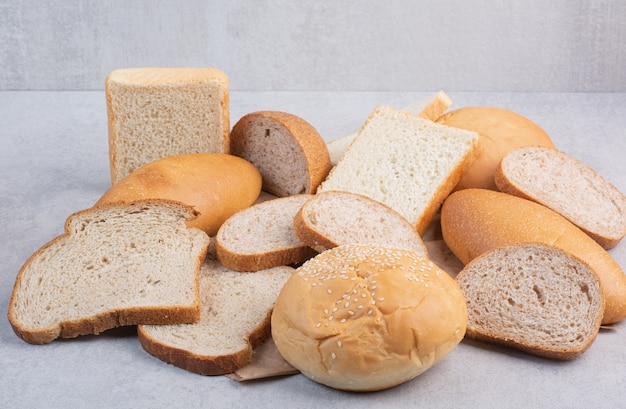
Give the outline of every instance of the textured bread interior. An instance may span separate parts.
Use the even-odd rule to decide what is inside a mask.
[[[167,156],[188,153],[229,153],[229,139],[228,84],[226,76],[220,71],[213,69],[145,69],[118,70],[111,73],[107,79],[107,101],[109,105],[109,123],[112,175],[114,183],[142,165]]]

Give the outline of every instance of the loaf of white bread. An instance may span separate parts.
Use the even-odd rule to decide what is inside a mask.
[[[479,135],[474,132],[444,126],[382,104],[370,115],[341,159],[318,189],[318,192],[341,190],[364,195],[390,207],[406,218],[419,234],[423,233],[443,201],[456,185],[464,171],[471,165],[478,151]]]
[[[29,258],[18,274],[8,308],[8,318],[16,334],[29,343],[38,344],[48,343],[58,338],[70,338],[88,334],[97,334],[114,327],[127,325],[189,323],[199,319],[199,271],[209,244],[209,237],[201,230],[187,227],[185,223],[197,215],[192,208],[179,203],[159,200],[149,200],[130,203],[118,203],[83,210],[68,216],[65,225],[65,232],[42,247]]]
[[[167,156],[190,153],[229,153],[230,116],[229,105],[228,78],[224,72],[215,68],[174,68],[146,67],[113,70],[105,79],[105,89],[108,117],[109,151],[111,180],[113,185],[142,165]]]

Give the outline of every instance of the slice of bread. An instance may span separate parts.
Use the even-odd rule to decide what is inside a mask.
[[[138,337],[143,348],[149,353],[166,362],[189,371],[204,375],[219,375],[233,372],[251,361],[253,349],[269,337],[271,313],[280,290],[295,269],[288,267],[277,267],[255,272],[236,272],[227,268],[215,260],[207,260],[201,268],[200,281],[201,312],[199,322],[191,324],[165,325],[138,325]]]
[[[326,250],[340,245],[355,244],[374,244],[386,247],[392,247],[410,250],[422,256],[427,256],[427,250],[423,241],[407,220],[388,206],[362,195],[343,191],[329,191],[315,195],[304,204],[294,218],[294,230],[300,240],[320,253]]]
[[[618,189],[589,167],[563,152],[546,147],[533,146],[516,149],[507,154],[502,160],[495,173],[494,179],[498,190],[537,202],[560,214],[581,229],[607,250],[614,247],[626,235],[626,197]]]
[[[108,115],[109,149],[111,180],[113,184],[143,165],[168,156],[189,153],[229,153],[229,139],[230,129],[228,79],[225,73],[215,68],[165,68],[147,67],[114,70],[108,75],[105,82],[105,89]]]
[[[519,244],[496,249],[473,260],[455,277],[465,294],[469,316],[467,336],[474,339],[509,346],[534,355],[552,359],[565,360],[575,358],[588,349],[598,334],[604,308],[604,299],[597,276],[591,268],[579,259],[557,248],[541,244]]]
[[[424,99],[415,101],[401,110],[418,116],[427,119],[434,121],[438,118],[452,105],[452,101],[448,95],[442,90]],[[327,143],[328,150],[330,155],[331,165],[334,166],[338,163],[350,144],[356,137],[358,132],[354,132],[333,140]]]
[[[202,230],[187,228],[185,222],[197,215],[192,208],[175,202],[151,200],[127,204],[119,203],[86,209],[69,216],[65,225],[65,233],[42,247],[29,258],[18,274],[9,306],[8,318],[16,334],[29,343],[38,344],[48,343],[59,337],[71,338],[87,334],[97,334],[108,329],[123,325],[189,323],[199,319],[199,270],[207,251],[210,239]]]
[[[231,153],[247,160],[258,168],[263,178],[263,190],[280,197],[301,194],[311,194],[315,192],[319,184],[327,175],[330,169],[330,158],[325,142],[314,127],[303,119],[295,115],[283,112],[271,111],[261,111],[248,114],[242,117],[234,126],[231,133]]]
[[[478,150],[479,136],[474,132],[448,127],[387,106],[381,105],[373,112],[363,126],[341,160],[318,189],[318,193],[333,190],[342,190],[365,195],[392,208],[408,220],[418,233],[422,234],[446,197],[454,187],[464,171],[473,161]]]
[[[300,263],[316,255],[316,251],[309,247],[298,238],[294,230],[293,221],[300,208],[313,195],[295,195],[280,198],[272,199],[258,203],[233,215],[222,224],[216,236],[216,254],[219,261],[229,268],[238,271],[256,271],[273,267]]]

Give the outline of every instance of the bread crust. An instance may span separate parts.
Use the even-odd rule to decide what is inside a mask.
[[[608,252],[581,230],[559,214],[540,204],[515,196],[486,189],[465,189],[451,194],[443,204],[441,215],[442,234],[445,242],[462,263],[466,264],[480,255],[506,245],[534,242],[551,245],[572,254],[587,263],[598,275],[605,298],[605,308],[602,324],[616,323],[626,318],[626,276],[619,265]]]

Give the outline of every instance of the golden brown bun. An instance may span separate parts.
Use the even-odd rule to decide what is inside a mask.
[[[607,251],[581,230],[559,214],[538,203],[500,192],[483,189],[468,189],[452,193],[444,203],[441,212],[441,223],[443,238],[453,253],[465,264],[485,253],[503,246],[531,242],[554,246],[581,259],[597,273],[605,298],[605,308],[602,323],[607,324],[617,322],[626,318],[626,277],[618,264]]]
[[[252,164],[241,158],[232,155],[213,153],[199,153],[171,156],[145,165],[136,170],[106,191],[96,204],[96,206],[107,203],[152,198],[176,200],[191,206],[200,213],[195,220],[188,222],[188,226],[199,228],[211,236],[215,235],[222,223],[234,213],[253,204],[258,197],[261,190],[261,174]]]
[[[463,339],[467,325],[467,310],[463,294],[458,285],[450,276],[427,259],[410,251],[370,245],[346,245],[327,250],[305,263],[291,276],[279,294],[272,317],[272,335],[279,352],[288,362],[314,381],[338,389],[356,391],[373,391],[392,387],[418,376],[439,361]]]
[[[480,136],[481,144],[481,150],[474,162],[462,177],[455,190],[470,188],[479,188],[497,190],[493,179],[495,171],[504,155],[515,148],[531,145],[543,146],[555,148],[549,136],[545,131],[532,121],[514,112],[501,108],[482,106],[460,108],[449,112],[438,118],[436,122],[449,126],[477,132]]]

